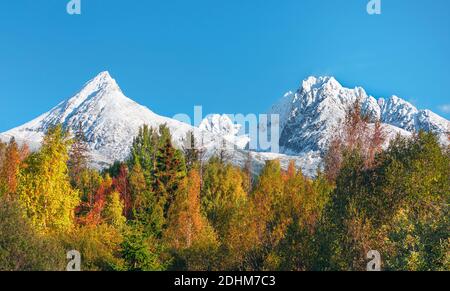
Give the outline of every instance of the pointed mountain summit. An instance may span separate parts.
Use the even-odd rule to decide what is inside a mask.
[[[66,130],[73,132],[81,125],[88,142],[93,161],[100,166],[110,164],[116,160],[124,160],[134,137],[136,136],[140,127],[145,124],[156,128],[165,123],[170,129],[174,137],[175,142],[181,143],[187,132],[195,129],[189,125],[176,120],[160,116],[154,113],[146,107],[142,106],[125,96],[115,80],[106,72],[102,72],[84,85],[80,92],[69,99],[61,103],[51,110],[28,123],[4,133],[6,137],[14,137],[19,141],[27,142],[32,145],[39,145],[46,131],[52,126],[62,123]]]

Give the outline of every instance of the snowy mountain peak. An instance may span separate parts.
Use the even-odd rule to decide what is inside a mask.
[[[242,149],[246,147],[250,140],[248,136],[241,133],[242,125],[235,122],[226,114],[221,115],[219,114],[210,114],[204,119],[199,126],[199,129],[204,132],[208,132],[218,136],[222,136],[226,140],[232,144],[236,145],[238,148]]]
[[[104,71],[97,75],[97,76],[86,83],[83,88],[78,95],[84,95],[91,96],[91,95],[100,91],[110,91],[108,92],[116,91],[121,92],[121,90],[117,83],[111,76],[108,71]]]
[[[102,86],[102,85],[109,86],[107,85],[117,86],[117,84],[115,80],[113,79],[108,71],[105,71],[101,72],[95,77],[89,81],[87,82],[85,86],[90,84]]]
[[[228,115],[224,114],[223,115],[217,114],[211,114],[204,119],[199,126],[200,129],[206,131],[217,134],[229,135],[233,135],[233,136],[237,135],[240,131],[241,127],[240,125],[233,122]]]
[[[285,154],[304,154],[312,151],[324,153],[328,147],[330,140],[341,126],[347,111],[356,101],[360,101],[363,112],[368,115],[371,121],[380,120],[390,132],[388,136],[395,136],[397,132],[406,135],[422,129],[435,132],[443,141],[449,126],[449,121],[427,110],[419,110],[412,104],[397,96],[393,96],[388,99],[377,99],[367,94],[363,88],[357,87],[353,89],[343,87],[334,77],[310,77],[303,81],[301,87],[292,95],[284,95],[279,102],[272,107],[269,113],[280,115],[280,147]]]
[[[319,89],[324,88],[335,89],[333,90],[339,89],[342,87],[340,83],[333,77],[329,76],[321,76],[317,77],[311,76],[302,82],[302,89],[306,91],[313,91],[314,89],[318,90]]]
[[[174,145],[180,148],[184,146],[187,133],[192,132],[207,150],[208,155],[214,154],[215,150],[223,145],[224,138],[230,144],[230,148],[234,149],[234,144],[239,148],[244,148],[248,141],[248,136],[236,136],[239,131],[239,125],[235,124],[226,115],[213,116],[209,127],[205,125],[204,131],[198,128],[171,118],[164,117],[156,114],[146,107],[139,104],[124,95],[115,81],[108,72],[102,72],[94,78],[86,83],[79,93],[59,104],[48,112],[25,124],[0,135],[0,140],[7,140],[12,137],[31,146],[33,150],[38,148],[44,135],[52,125],[62,124],[66,130],[73,132],[78,130],[80,123],[89,146],[92,165],[99,168],[107,166],[117,160],[122,161],[126,159],[134,137],[138,134],[139,128],[144,125],[157,129],[162,125],[166,125],[172,133]],[[242,152],[238,152],[242,159],[246,156]]]

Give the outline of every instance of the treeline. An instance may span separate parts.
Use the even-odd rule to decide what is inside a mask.
[[[324,172],[318,172],[314,179],[307,178],[291,163],[287,171],[281,169],[279,161],[268,161],[258,178],[252,175],[251,157],[244,169],[233,166],[220,154],[205,162],[200,151],[195,148],[195,136],[188,134],[186,148],[180,150],[173,147],[170,131],[164,125],[157,129],[143,126],[134,141],[127,161],[116,163],[102,173],[88,167],[87,145],[80,127],[72,140],[60,125],[48,131],[39,151],[31,153],[13,140],[0,146],[0,270],[65,270],[66,252],[75,249],[82,254],[82,270],[135,271],[180,270],[366,270],[368,250],[378,250],[382,257],[382,270],[450,270],[449,226],[450,172],[450,150],[442,147],[433,134],[421,132],[408,139],[399,137],[383,150],[384,133],[381,124],[371,125],[356,104],[348,115],[344,127],[332,142],[325,159]]]

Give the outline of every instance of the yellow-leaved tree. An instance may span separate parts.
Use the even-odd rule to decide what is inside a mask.
[[[175,253],[175,257],[174,268],[181,269],[201,271],[213,270],[214,266],[218,244],[217,236],[213,228],[201,211],[200,194],[200,174],[196,169],[190,171],[188,177],[183,179],[177,192],[175,200],[169,211],[168,225],[164,237]]]
[[[67,163],[69,156],[68,151],[70,144],[70,140],[60,124],[50,129],[45,136],[40,150],[30,155],[27,159],[25,168],[21,169],[19,176],[19,181],[17,190],[18,194],[19,203],[25,215],[37,231],[44,234],[54,231],[59,232],[66,232],[72,229],[74,222],[74,210],[79,204],[79,197],[78,192],[71,187],[68,171]]]

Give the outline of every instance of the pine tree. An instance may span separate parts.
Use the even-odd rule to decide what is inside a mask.
[[[131,271],[161,271],[165,270],[170,262],[170,260],[162,261],[161,256],[163,249],[158,241],[152,237],[148,237],[142,229],[141,225],[137,224],[138,225],[132,225],[128,231],[126,232],[124,240],[121,245],[121,255],[125,261],[126,270]]]
[[[192,169],[196,166],[197,166],[200,161],[200,151],[198,148],[197,142],[195,138],[194,133],[191,131],[186,134],[186,137],[184,141],[183,150],[186,162],[186,166],[188,171]]]
[[[161,237],[165,221],[162,201],[158,199],[154,192],[147,188],[144,175],[139,163],[134,166],[131,172],[129,178],[133,204],[133,218],[136,224],[140,225],[144,234],[148,237],[162,238]]]
[[[167,217],[167,211],[175,199],[175,193],[177,192],[179,185],[186,175],[186,167],[184,158],[182,152],[174,148],[172,144],[172,138],[169,129],[164,124],[160,128],[160,136],[158,144],[158,149],[156,155],[155,183],[153,188],[157,194],[158,198],[164,200],[164,209],[165,217]]]
[[[69,171],[72,183],[74,186],[79,187],[81,182],[81,178],[83,173],[88,167],[89,154],[88,153],[88,146],[81,122],[76,130],[75,135],[73,139],[69,155],[69,161],[68,163]]]
[[[156,155],[158,147],[158,136],[156,130],[145,125],[140,128],[137,137],[134,138],[128,163],[129,168],[133,168],[137,164],[139,164],[143,171],[146,181],[148,187],[154,186],[155,181]]]

